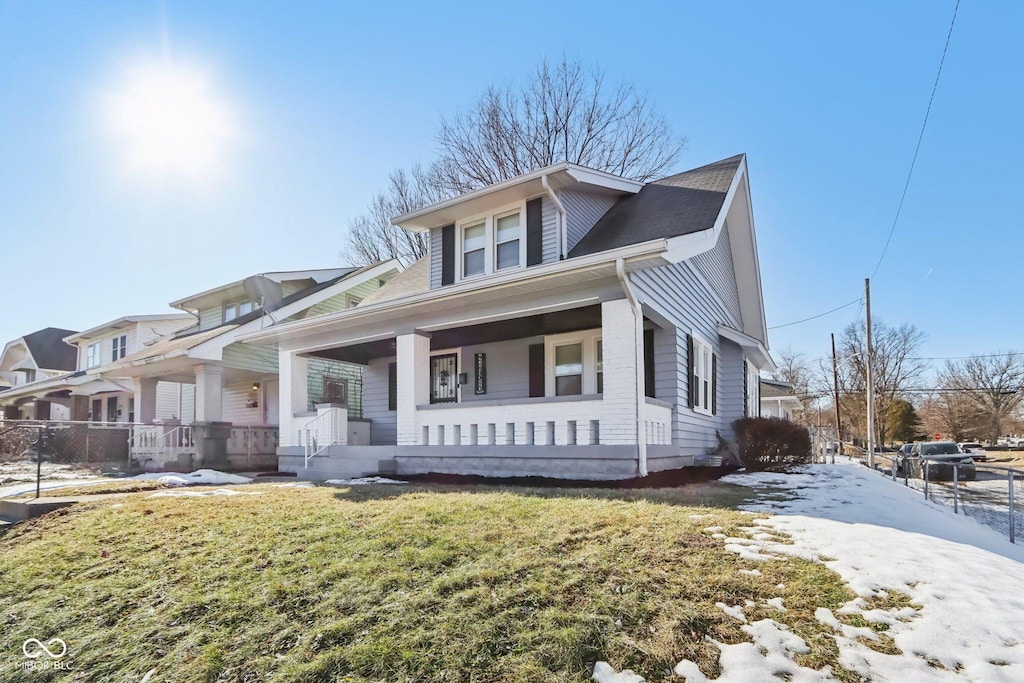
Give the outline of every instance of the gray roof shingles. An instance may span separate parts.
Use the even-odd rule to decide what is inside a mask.
[[[77,348],[64,342],[64,338],[77,333],[77,331],[48,327],[24,336],[23,339],[38,367],[44,369],[74,371],[77,365]]]
[[[742,154],[649,183],[637,193],[619,200],[569,252],[568,257],[582,256],[634,244],[698,232],[712,228],[720,212],[731,184],[743,158]]]

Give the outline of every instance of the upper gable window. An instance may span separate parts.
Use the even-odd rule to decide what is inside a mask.
[[[87,346],[86,365],[87,368],[91,368],[99,366],[101,363],[101,342],[95,342]]]
[[[458,226],[460,279],[470,278],[510,268],[520,267],[525,261],[523,232],[525,204],[521,202],[482,216],[477,215],[460,222]]]
[[[127,335],[121,335],[112,339],[112,363],[125,357],[127,344]]]

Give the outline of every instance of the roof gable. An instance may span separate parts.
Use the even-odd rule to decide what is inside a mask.
[[[636,194],[619,200],[591,229],[568,254],[570,258],[653,240],[695,233],[713,228],[720,214],[735,176],[745,156],[741,154],[649,183]]]
[[[76,331],[49,327],[37,331],[23,337],[23,340],[38,368],[56,370],[75,371],[77,362],[77,349],[63,341],[65,337],[76,334]]]

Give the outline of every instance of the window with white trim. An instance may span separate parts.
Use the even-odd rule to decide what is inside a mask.
[[[86,363],[86,367],[91,368],[99,366],[101,363],[101,342],[95,342],[87,346]]]
[[[596,392],[603,395],[603,340],[599,337],[596,341],[596,359],[595,363],[596,369]]]
[[[125,334],[112,339],[112,352],[111,357],[112,363],[125,357],[126,353],[127,337]]]
[[[712,385],[713,363],[713,352],[710,345],[697,336],[692,335],[694,356],[693,369],[693,376],[691,380],[695,383],[694,402],[694,411],[710,415],[712,411],[713,390]]]
[[[225,323],[248,314],[257,308],[255,304],[251,299],[247,298],[233,302],[224,304],[223,311],[223,319]]]
[[[502,270],[521,267],[525,261],[525,203],[520,202],[483,215],[473,216],[458,223],[458,280],[492,273]]]
[[[602,356],[600,329],[545,337],[545,395],[552,396],[591,395],[600,393],[603,389],[603,363],[599,360]]]

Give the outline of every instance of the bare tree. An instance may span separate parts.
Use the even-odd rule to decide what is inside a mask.
[[[803,353],[796,351],[790,346],[776,352],[776,370],[770,374],[773,379],[792,385],[794,394],[800,400],[802,417],[809,425],[812,419],[811,410],[817,403],[819,398],[812,390],[811,386],[814,379],[814,372],[812,364]]]
[[[544,60],[521,86],[489,86],[475,104],[441,120],[437,135],[439,158],[424,167],[416,167],[410,172],[394,171],[385,190],[374,196],[366,213],[351,220],[349,227],[350,257],[366,263],[396,256],[407,263],[427,253],[423,235],[409,235],[389,224],[391,217],[564,160],[644,182],[665,174],[677,159],[686,141],[674,134],[666,119],[657,113],[648,97],[627,80],[611,86],[600,69],[585,67],[580,61],[563,58],[553,65]]]
[[[1024,401],[1024,355],[1016,353],[1002,353],[989,356],[976,356],[956,361],[947,361],[939,377],[943,395],[940,400],[951,406],[957,406],[961,412],[957,413],[968,425],[965,431],[978,438],[986,438],[993,442],[1007,429]]]
[[[928,366],[925,361],[914,357],[925,339],[924,333],[909,323],[892,328],[880,320],[874,320],[872,334],[872,374],[876,403],[876,417],[886,416],[892,403],[913,389],[917,388]],[[864,326],[852,322],[843,332],[839,340],[840,355],[849,360],[841,366],[839,376],[841,389],[846,395],[840,402],[840,408],[848,425],[863,425],[866,419],[866,347]],[[884,420],[879,419],[876,432],[879,437],[879,443],[885,443],[886,432]]]
[[[553,65],[544,60],[521,88],[490,86],[475,104],[442,121],[438,135],[441,151],[439,166],[444,188],[456,195],[562,161],[567,161],[644,182],[665,173],[676,160],[686,141],[675,136],[665,118],[656,114],[649,99],[628,81],[609,86],[601,69],[585,67],[580,60],[563,59]]]
[[[348,241],[351,255],[358,263],[369,264],[396,257],[406,265],[426,255],[428,246],[426,234],[410,232],[393,225],[390,219],[443,199],[445,195],[439,188],[436,174],[417,165],[409,172],[399,169],[392,173],[384,190],[374,195],[366,212],[350,221]]]

